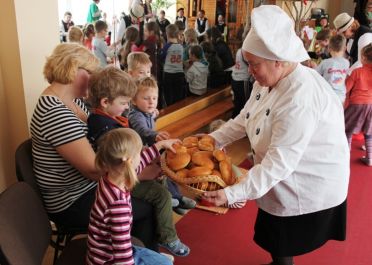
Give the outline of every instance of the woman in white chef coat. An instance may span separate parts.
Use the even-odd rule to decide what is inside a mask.
[[[259,208],[255,226],[254,240],[261,247],[270,253],[275,265],[293,265],[293,257],[315,250],[331,239],[344,241],[346,232],[346,201],[349,177],[349,150],[345,134],[343,108],[327,82],[315,71],[300,64],[309,58],[300,39],[296,36],[291,19],[278,6],[262,5],[252,11],[252,27],[243,44],[243,57],[249,64],[249,70],[256,80],[251,96],[241,113],[233,120],[228,121],[224,126],[211,134],[219,146],[224,146],[247,135],[251,143],[254,160],[254,165],[242,182],[224,189],[205,193],[204,198],[217,205],[228,204],[243,200],[256,200]]]

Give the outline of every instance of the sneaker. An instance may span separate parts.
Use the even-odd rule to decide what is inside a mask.
[[[363,157],[359,160],[361,160],[361,162],[368,166],[372,166],[372,159],[365,157]]]
[[[160,244],[158,245],[166,249],[174,255],[184,257],[189,255],[190,251],[189,247],[184,244],[178,239],[174,241],[169,243]]]
[[[195,208],[196,205],[196,201],[190,198],[186,197],[183,196],[179,202],[179,207],[185,209],[191,209]]]
[[[161,252],[160,253],[160,254],[166,257],[173,263],[174,263],[174,259],[175,260],[173,256],[169,254]]]
[[[180,202],[178,199],[176,199],[172,198],[171,201],[172,208],[179,206]]]
[[[178,207],[174,207],[176,208],[173,208],[173,211],[179,215],[183,216],[184,215],[188,212],[188,210],[183,208]]]

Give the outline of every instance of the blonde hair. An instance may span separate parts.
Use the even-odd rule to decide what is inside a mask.
[[[178,38],[179,33],[179,29],[177,25],[173,24],[171,24],[166,27],[166,32],[167,38]]]
[[[185,42],[188,44],[198,44],[197,36],[197,32],[192,28],[187,29],[184,33],[185,38]]]
[[[83,37],[84,33],[83,32],[80,28],[75,26],[71,26],[68,31],[68,40],[69,42],[73,42],[77,43],[82,44]]]
[[[139,93],[144,91],[153,90],[157,92],[158,92],[158,86],[156,80],[152,77],[143,77],[145,78],[141,78],[136,81],[137,91],[136,95],[133,97],[136,98]]]
[[[49,83],[56,82],[63,84],[71,84],[76,79],[77,73],[79,69],[84,69],[89,72],[92,73],[99,69],[99,60],[95,57],[93,53],[85,47],[79,44],[75,43],[64,43],[56,46],[51,55],[47,59],[44,68],[43,73],[45,78]]]
[[[104,98],[108,98],[109,102],[112,102],[116,97],[122,96],[132,98],[136,93],[137,88],[134,82],[129,74],[113,66],[109,66],[102,69],[91,75],[89,82],[89,97],[88,99],[91,104],[93,108],[97,108],[101,106],[100,101]]]
[[[141,65],[147,65],[152,64],[148,54],[147,54],[143,52],[130,52],[127,58],[128,70],[134,70],[138,68],[140,64]]]
[[[143,146],[141,139],[135,131],[129,128],[118,128],[108,132],[99,139],[98,143],[98,147],[95,160],[95,164],[98,169],[102,171],[108,172],[112,171],[123,176],[126,188],[130,191],[138,181],[137,175],[131,162],[139,155]]]

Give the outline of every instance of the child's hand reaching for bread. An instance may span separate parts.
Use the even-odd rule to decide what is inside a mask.
[[[182,142],[178,139],[169,139],[167,140],[163,140],[156,143],[155,144],[155,145],[158,150],[167,149],[171,150],[174,153],[176,153],[175,149],[173,148],[173,144],[177,143],[181,143]]]
[[[170,138],[170,134],[168,132],[164,131],[159,131],[155,138],[155,141],[158,142],[164,140],[168,140]]]

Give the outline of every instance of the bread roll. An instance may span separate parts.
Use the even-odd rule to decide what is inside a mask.
[[[226,160],[222,160],[224,161],[221,161],[219,165],[220,165],[220,170],[222,178],[227,185],[231,185],[235,183],[234,182],[232,176],[232,165]]]
[[[222,176],[220,172],[221,171],[219,171],[215,169],[213,169],[211,175],[214,175],[220,177],[222,180]]]
[[[196,152],[192,155],[192,159],[191,160],[195,165],[207,167],[207,168],[212,169],[214,168],[214,164],[211,158],[213,157],[213,156],[212,152],[206,151],[198,151],[200,152]]]
[[[200,166],[192,168],[188,171],[188,175],[189,177],[202,176],[210,175],[212,171],[212,170],[206,167]]]
[[[183,145],[188,148],[195,147],[197,147],[198,143],[198,138],[194,136],[190,136],[183,139]]]
[[[176,143],[171,146],[175,149],[176,153],[187,153],[187,148],[181,144],[180,143]]]
[[[201,151],[197,148],[199,147],[190,147],[192,148],[187,148],[187,154],[188,152],[191,156],[192,155],[196,152]]]
[[[225,153],[221,150],[219,150],[217,149],[213,151],[213,155],[216,159],[216,160],[220,162],[221,161],[222,161],[226,159],[226,157]]]
[[[199,140],[198,144],[198,148],[201,150],[208,151],[213,151],[214,149],[214,144],[212,143],[208,140]]]
[[[208,135],[203,135],[199,141],[203,141],[208,142],[214,145],[215,144],[215,140],[212,136]]]
[[[176,175],[181,178],[185,178],[188,177],[188,172],[189,170],[185,168],[182,169],[176,172]]]
[[[186,167],[189,163],[191,159],[191,157],[187,152],[183,153],[179,153],[175,154],[170,151],[168,152],[167,153],[167,163],[168,167],[174,171],[178,171],[179,170]]]

